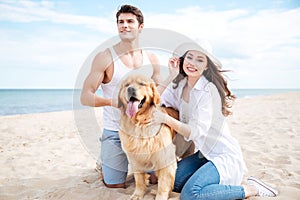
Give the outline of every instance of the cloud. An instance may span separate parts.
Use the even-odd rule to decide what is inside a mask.
[[[74,68],[73,61],[83,60],[86,55],[94,49],[90,48],[98,46],[94,42],[101,41],[101,37],[90,34],[89,37],[85,37],[78,32],[67,30],[54,30],[49,31],[26,34],[7,30],[2,32],[0,41],[2,45],[0,48],[1,60],[1,66],[7,66],[19,68],[24,66],[25,63],[30,66],[35,66],[41,68],[48,68],[46,67],[57,68],[62,66],[65,68]]]
[[[204,38],[212,43],[216,55],[222,62],[225,68],[233,69],[234,73],[229,75],[238,81],[233,82],[233,86],[238,88],[251,87],[299,87],[300,83],[295,80],[295,73],[299,74],[300,66],[300,29],[298,25],[300,21],[300,8],[288,9],[266,9],[254,11],[243,9],[222,10],[202,9],[198,7],[185,7],[172,12],[158,13],[152,12],[144,13],[146,18],[145,28],[160,28],[176,31],[193,39]],[[63,7],[68,5],[61,5],[57,2],[49,1],[0,1],[0,21],[12,24],[8,26],[0,26],[0,55],[2,71],[15,70],[25,66],[36,72],[42,69],[52,70],[56,74],[61,73],[61,85],[67,85],[62,78],[70,74],[75,77],[82,63],[95,48],[110,37],[116,36],[116,26],[113,15],[108,17],[104,16],[99,17],[71,14],[64,11]],[[162,55],[163,65],[166,66],[167,55]],[[280,78],[280,83],[275,81],[274,77]],[[158,36],[157,40],[163,41],[165,39]],[[8,65],[10,69],[2,69]],[[0,87],[6,82],[1,81]],[[18,25],[29,25],[24,27]]]
[[[263,52],[275,46],[293,42],[299,38],[300,34],[300,27],[296,25],[300,23],[300,8],[289,10],[263,10],[255,12],[250,12],[246,10],[239,9],[220,11],[207,11],[197,7],[178,10],[172,14],[151,14],[148,19],[149,23],[145,26],[164,28],[174,30],[184,34],[192,38],[204,38],[212,42],[214,47],[224,49],[230,49],[232,57],[236,51],[237,56],[247,56],[254,52],[259,53]]]
[[[114,19],[107,17],[100,18],[102,17],[87,16],[68,14],[58,10],[60,3],[57,3],[49,1],[43,1],[37,2],[24,0],[22,1],[4,1],[0,3],[0,21],[8,21],[22,23],[40,22],[44,22],[68,25],[83,25],[91,29],[93,29],[110,34],[115,33],[114,24]]]
[[[68,31],[49,32],[43,35],[36,34],[32,34],[24,39],[17,34],[17,38],[12,34],[4,36],[2,32],[0,42],[1,43],[0,52],[0,58],[1,62],[0,67],[0,87],[27,88],[70,88],[74,87],[76,77],[79,70],[87,57],[97,45],[97,41],[101,42],[101,38],[91,35],[89,37],[83,38],[80,34]],[[59,33],[61,35],[55,35]]]
[[[269,77],[273,75],[285,79],[288,87],[299,87],[300,84],[294,86],[295,81],[288,80],[294,78],[294,73],[300,70],[300,27],[296,24],[300,24],[300,8],[290,9],[266,9],[255,11],[251,11],[243,9],[223,10],[224,11],[205,10],[197,7],[185,8],[178,10],[171,14],[149,14],[148,24],[146,26],[166,28],[182,33],[193,39],[199,38],[203,38],[211,42],[214,48],[215,54],[220,58],[223,63],[224,67],[234,70],[231,76],[239,81],[234,82],[234,87],[259,87],[256,80],[260,79],[259,83],[261,87],[281,87],[285,84],[284,80],[280,83]],[[264,80],[259,74],[265,73]]]

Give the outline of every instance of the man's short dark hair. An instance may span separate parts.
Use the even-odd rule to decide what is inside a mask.
[[[130,13],[136,16],[137,20],[138,20],[139,24],[140,25],[144,23],[144,18],[142,13],[138,8],[131,5],[122,5],[121,7],[116,14],[116,18],[118,23],[118,18],[121,13]]]

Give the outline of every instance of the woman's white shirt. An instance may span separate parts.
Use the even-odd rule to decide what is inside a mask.
[[[239,143],[235,138],[231,136],[230,131],[226,122],[225,118],[222,113],[222,109],[221,98],[215,85],[207,80],[204,76],[201,76],[190,93],[188,110],[189,115],[188,124],[191,129],[190,137],[184,139],[188,141],[192,140],[195,145],[195,151],[200,150],[205,158],[213,162],[217,169],[220,175],[220,184],[236,185],[240,185],[246,168]],[[182,101],[182,94],[183,88],[186,84],[187,80],[186,78],[181,81],[175,90],[172,83],[166,89],[161,96],[161,104],[181,110],[183,102]]]

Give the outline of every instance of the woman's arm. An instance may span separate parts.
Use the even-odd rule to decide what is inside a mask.
[[[192,140],[197,143],[204,139],[207,135],[208,129],[210,128],[212,121],[212,101],[210,94],[207,92],[199,91],[193,95],[190,104],[193,106],[190,111],[189,123],[184,123],[173,118],[164,113],[157,111],[154,115],[154,123],[158,124],[159,123],[164,123],[176,130],[180,134],[185,137],[186,140]],[[169,94],[166,99],[164,97],[163,101],[169,102],[165,100],[168,99],[175,105],[175,100],[174,96],[174,91],[170,91],[166,90],[163,94]],[[179,106],[177,109],[179,110]]]
[[[157,87],[159,93],[162,94],[164,91],[176,76],[178,75],[179,71],[179,58],[175,57],[173,57],[169,59],[168,68],[169,66],[169,76],[164,80],[156,83],[158,84]]]
[[[167,114],[162,112],[163,111],[157,110],[154,114],[153,121],[152,123],[157,124],[159,124],[163,123],[171,127],[178,133],[182,135],[186,138],[189,138],[191,131],[191,129],[189,125],[181,122],[172,117]]]
[[[189,125],[179,121],[168,115],[166,115],[165,121],[164,123],[173,128],[176,132],[180,134],[186,138],[189,138],[190,137],[191,129]]]

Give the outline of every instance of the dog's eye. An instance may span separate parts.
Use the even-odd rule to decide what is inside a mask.
[[[127,83],[126,82],[125,87],[128,87],[129,85],[129,83]]]
[[[142,86],[146,86],[146,84],[142,82],[140,82],[139,85]]]

